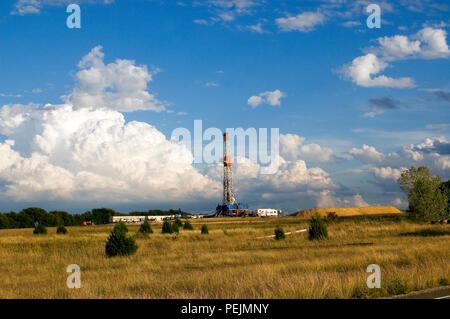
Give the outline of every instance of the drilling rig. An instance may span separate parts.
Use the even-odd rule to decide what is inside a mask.
[[[223,191],[223,205],[233,205],[236,201],[233,188],[232,181],[232,168],[231,157],[228,153],[228,140],[229,136],[228,133],[223,133],[223,146],[224,156],[223,160],[224,168]]]
[[[232,216],[236,217],[241,216],[247,216],[249,212],[248,206],[243,204],[237,203],[234,192],[233,188],[232,177],[232,169],[231,156],[229,153],[229,134],[224,132],[223,137],[223,147],[224,155],[223,160],[224,168],[223,191],[223,200],[222,204],[217,206],[215,216]]]

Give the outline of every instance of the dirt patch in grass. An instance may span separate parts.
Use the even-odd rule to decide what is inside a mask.
[[[450,230],[427,229],[426,229],[422,229],[424,230],[417,230],[419,231],[401,233],[400,236],[406,236],[406,237],[410,236],[425,237],[429,237],[446,236],[450,235]]]

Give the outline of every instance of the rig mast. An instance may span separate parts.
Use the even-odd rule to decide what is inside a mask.
[[[232,178],[232,168],[231,157],[228,153],[228,144],[229,134],[224,132],[223,137],[223,142],[224,160],[223,158],[224,165],[224,169],[223,192],[223,205],[235,205],[236,201],[233,189]]]
[[[250,216],[250,212],[247,205],[239,203],[236,200],[233,188],[232,177],[232,170],[231,155],[228,153],[229,149],[228,145],[229,137],[228,133],[223,133],[224,151],[224,156],[223,160],[224,166],[223,193],[223,203],[218,205],[214,214],[207,216],[210,217],[219,217],[230,216],[228,217]]]

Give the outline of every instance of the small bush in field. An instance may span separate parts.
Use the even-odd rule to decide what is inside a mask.
[[[405,280],[401,279],[396,277],[397,278],[395,278],[387,283],[387,290],[390,295],[397,295],[404,294],[406,293],[408,288],[407,283]]]
[[[209,231],[207,225],[203,224],[205,225],[202,225],[201,230],[201,234],[209,234]]]
[[[369,288],[366,286],[360,287],[362,286],[355,286],[352,291],[351,298],[358,299],[366,298],[369,294]]]
[[[177,223],[175,222],[171,224],[172,228],[172,231],[175,233],[179,233],[179,227]]]
[[[319,214],[315,214],[311,219],[310,223],[309,232],[309,239],[312,240],[317,240],[326,239],[328,236],[327,228],[325,223]]]
[[[124,222],[120,222],[118,223],[114,226],[114,227],[113,231],[117,232],[121,232],[122,234],[122,231],[125,235],[128,231],[128,229],[125,223]]]
[[[67,230],[64,225],[59,225],[61,226],[58,226],[56,233],[59,234],[67,234],[68,231]]]
[[[128,229],[124,223],[121,222],[115,226],[109,237],[105,247],[105,252],[108,257],[120,256],[124,256],[134,254],[137,250],[138,247],[136,243],[134,238],[127,236]]]
[[[438,282],[440,284],[438,285],[444,286],[449,285],[449,280],[447,278],[443,277],[441,278],[440,278]]]
[[[167,221],[164,221],[162,227],[162,233],[165,234],[169,234],[173,233],[173,229],[171,223]]]
[[[150,225],[146,219],[140,227],[138,232],[142,234],[152,234],[153,232],[153,231]]]
[[[282,230],[281,226],[278,226],[274,231],[275,235],[275,239],[277,240],[281,240],[285,239],[285,233],[283,229]]]
[[[184,224],[183,229],[186,230],[193,230],[193,228],[192,224],[188,221],[187,220]]]
[[[176,224],[179,228],[183,226],[183,222],[181,220],[177,218],[176,220],[175,218],[174,224]]]
[[[326,218],[326,222],[330,223],[334,223],[337,222],[338,218],[338,216],[336,212],[328,212]]]
[[[34,230],[33,233],[34,234],[36,235],[47,234],[47,230],[45,226],[40,224],[36,225]]]

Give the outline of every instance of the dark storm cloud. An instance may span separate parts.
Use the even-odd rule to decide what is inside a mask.
[[[398,109],[400,104],[400,101],[395,99],[390,96],[383,96],[385,97],[376,98],[372,98],[368,100],[369,104],[369,106],[372,110],[381,111],[391,110]]]
[[[441,100],[446,101],[450,101],[450,92],[442,91],[439,91],[435,92],[435,95]]]
[[[418,151],[425,153],[437,153],[441,155],[449,155],[450,153],[450,143],[445,141],[442,141],[434,140],[432,144],[433,145],[421,146],[417,146],[413,148],[413,150]]]

